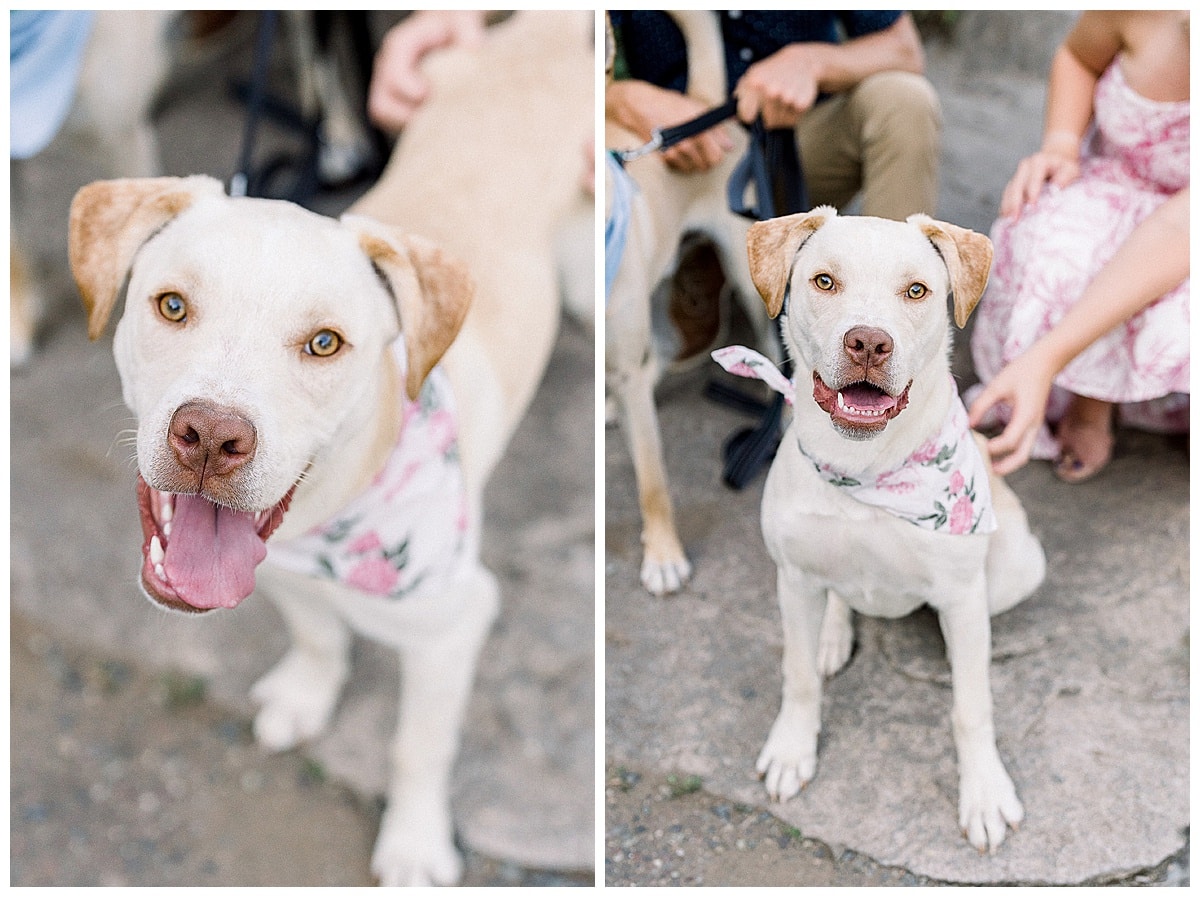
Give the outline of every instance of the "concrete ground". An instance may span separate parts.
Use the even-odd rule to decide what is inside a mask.
[[[781,640],[772,564],[763,547],[757,519],[763,479],[736,493],[720,482],[721,445],[750,418],[704,398],[711,370],[664,381],[658,398],[677,517],[696,574],[684,591],[664,599],[652,598],[638,584],[640,524],[629,456],[619,429],[606,433],[606,646],[605,881],[614,885],[693,884],[726,885],[1189,884],[1189,440],[1121,431],[1110,469],[1091,483],[1071,487],[1057,480],[1046,463],[1033,463],[1010,477],[1048,554],[1048,580],[1028,602],[993,621],[992,683],[998,745],[1025,805],[1026,821],[993,856],[980,856],[960,837],[956,823],[957,774],[949,723],[948,669],[935,617],[924,611],[898,621],[857,620],[857,650],[848,667],[826,684],[818,777],[787,805],[769,804],[752,766],[779,705]],[[930,75],[942,98],[945,126],[940,217],[985,233],[991,226],[1004,182],[1039,141],[1048,55],[1071,23],[1066,13],[963,14],[954,42],[928,41]],[[964,333],[954,360],[962,385],[973,382]]]
[[[59,275],[52,291],[53,312],[37,358],[11,380],[11,660],[10,877],[16,885],[370,885],[369,859],[379,820],[386,747],[394,721],[399,676],[393,654],[362,642],[355,646],[356,673],[328,735],[302,750],[270,757],[254,746],[248,686],[281,656],[285,643],[280,620],[265,601],[250,599],[234,612],[198,621],[165,616],[141,597],[135,586],[140,540],[123,409],[108,336],[89,344],[74,286]],[[505,608],[483,655],[454,781],[453,810],[467,861],[466,884],[585,885],[592,883],[595,852],[595,644],[594,343],[590,331],[569,320],[563,326],[546,381],[486,495],[485,560],[500,579]],[[174,80],[157,121],[167,174],[210,173],[226,181],[236,168],[246,113],[229,88],[250,69],[250,30],[219,53],[198,58]],[[27,172],[35,201],[31,234],[60,272],[65,262],[65,213],[75,188],[102,174],[93,160],[55,146]],[[260,138],[258,160],[298,145],[270,124]],[[318,210],[335,215],[356,193],[321,196]],[[272,83],[279,92],[291,85],[279,51]]]

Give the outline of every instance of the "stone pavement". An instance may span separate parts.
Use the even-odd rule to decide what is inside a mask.
[[[238,610],[198,621],[163,615],[140,596],[135,586],[140,544],[128,432],[108,337],[90,345],[74,287],[64,280],[54,289],[55,315],[39,357],[11,381],[11,470],[12,746],[12,876],[16,884],[365,884],[385,772],[385,750],[393,728],[399,676],[393,654],[362,642],[355,646],[356,671],[328,736],[283,758],[267,758],[247,739],[248,687],[281,656],[285,643],[278,615],[263,601],[247,600]],[[505,608],[483,655],[454,782],[454,807],[472,884],[590,883],[595,853],[595,643],[594,344],[590,330],[566,321],[546,381],[488,491],[484,556],[500,580]],[[170,92],[158,123],[167,174],[208,173],[226,180],[236,169],[245,113],[229,91],[229,78],[249,71],[249,43],[244,41],[193,69]],[[54,148],[29,173],[39,200],[34,236],[63,265],[67,206],[76,187],[102,174],[77,157]],[[176,693],[205,696],[208,716],[190,720],[177,714]],[[260,139],[260,159],[295,145],[269,125]],[[328,197],[320,210],[336,214],[352,196]],[[275,87],[288,85],[278,52]],[[322,834],[323,826],[338,826],[337,838]],[[131,711],[129,695],[147,697]],[[349,845],[340,858],[330,844]]]
[[[763,478],[737,493],[720,484],[720,445],[748,419],[705,399],[703,371],[667,380],[658,395],[676,514],[696,573],[685,590],[665,599],[653,599],[638,586],[639,524],[631,463],[619,429],[606,433],[606,757],[610,770],[699,782],[705,792],[738,806],[768,809],[802,836],[936,883],[1065,884],[1125,880],[1185,850],[1189,823],[1189,441],[1121,431],[1112,467],[1094,482],[1075,487],[1059,482],[1044,463],[1031,464],[1010,478],[1048,552],[1049,578],[1031,600],[993,621],[992,683],[998,744],[1025,805],[1026,821],[993,856],[979,856],[956,831],[957,772],[949,722],[948,669],[935,617],[926,611],[895,622],[857,618],[858,648],[849,666],[827,683],[817,777],[801,795],[785,805],[769,805],[752,767],[779,704],[781,638],[771,565],[757,523]],[[1071,19],[1063,13],[964,14],[955,45],[929,44],[930,75],[943,100],[945,128],[940,218],[986,232],[1016,161],[1037,147],[1041,124],[1045,65]],[[648,877],[606,857],[610,883],[647,883]],[[954,361],[961,384],[973,382],[963,334]],[[633,809],[610,806],[606,825],[628,831]],[[669,810],[654,823],[669,830]]]

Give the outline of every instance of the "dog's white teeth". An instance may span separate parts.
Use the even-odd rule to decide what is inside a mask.
[[[153,535],[150,541],[149,552],[150,561],[156,566],[156,571],[161,568],[161,564],[165,558],[165,552],[161,543],[157,535]]]
[[[165,571],[163,565],[160,563],[154,565],[154,570],[159,579],[165,582],[166,580]]]
[[[161,528],[164,536],[169,538],[171,534],[172,524],[168,521],[164,522]]]
[[[173,517],[173,510],[174,498],[169,494],[163,494],[160,502],[159,515],[161,522],[165,524],[170,522]]]
[[[838,405],[840,409],[850,414],[854,414],[864,416],[882,416],[885,412],[881,410],[859,409],[846,403],[843,395],[840,391],[837,395]]]

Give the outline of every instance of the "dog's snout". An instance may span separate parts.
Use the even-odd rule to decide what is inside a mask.
[[[189,402],[179,407],[172,417],[169,429],[169,442],[174,453],[181,464],[202,478],[223,476],[232,473],[253,458],[257,445],[256,430],[251,422],[233,411],[203,402]]]
[[[854,364],[866,369],[879,366],[888,360],[894,349],[893,339],[888,332],[878,328],[864,327],[854,327],[845,333],[843,341],[846,354]]]

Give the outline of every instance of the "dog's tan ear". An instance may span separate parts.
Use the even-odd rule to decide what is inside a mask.
[[[126,276],[139,249],[147,239],[201,196],[224,194],[221,182],[205,175],[183,178],[153,178],[98,181],[81,188],[72,201],[69,218],[69,261],[87,313],[89,338],[94,340],[102,334],[114,307]]]
[[[782,310],[791,271],[796,255],[804,241],[838,212],[830,206],[820,206],[808,212],[757,222],[750,227],[747,239],[747,250],[751,278],[765,304],[770,317],[775,318]]]
[[[944,260],[949,273],[953,302],[955,323],[960,328],[964,327],[983,294],[987,284],[993,256],[993,245],[987,236],[958,226],[934,220],[925,215],[913,215],[906,220],[917,225],[933,244]]]
[[[376,267],[386,278],[396,299],[407,356],[406,391],[410,399],[416,400],[425,379],[457,336],[472,300],[474,285],[465,265],[426,239],[399,231],[362,216],[345,215],[341,221],[357,233],[360,245]]]

